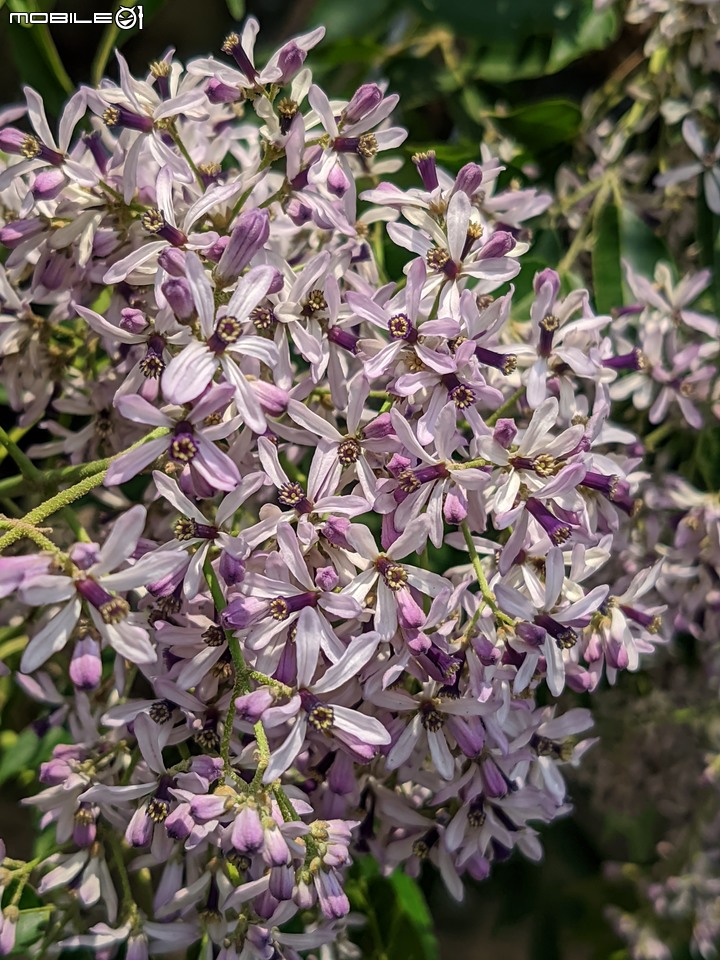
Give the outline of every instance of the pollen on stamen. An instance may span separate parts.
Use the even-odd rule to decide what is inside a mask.
[[[195,521],[186,517],[179,517],[173,525],[173,532],[176,539],[182,541],[186,541],[195,538],[197,534],[197,525]]]
[[[278,499],[281,504],[291,507],[297,506],[305,497],[305,493],[302,487],[297,482],[289,482],[280,486]]]
[[[423,704],[420,710],[420,718],[423,728],[431,732],[436,732],[443,728],[446,721],[446,717],[432,702],[428,701]]]
[[[121,116],[120,111],[117,107],[109,106],[102,112],[102,120],[105,125],[111,128],[118,125]]]
[[[369,159],[376,155],[378,151],[378,142],[376,136],[371,133],[365,133],[359,137],[357,148],[357,153],[364,158]]]
[[[308,295],[303,305],[303,315],[311,315],[317,312],[327,309],[327,303],[323,291],[319,289],[313,289]]]
[[[277,322],[272,308],[267,306],[258,306],[251,311],[250,315],[250,319],[257,330],[261,332],[266,332],[272,330],[275,326]]]
[[[118,623],[125,619],[130,610],[130,607],[127,601],[119,597],[113,597],[99,607],[99,612],[104,623],[109,624],[113,624]]]
[[[233,344],[239,340],[242,332],[241,324],[235,317],[227,316],[218,321],[216,332],[217,337],[225,344]]]
[[[185,435],[173,439],[170,446],[170,455],[173,459],[183,463],[189,463],[197,455],[198,449],[197,445],[193,439],[189,436]]]
[[[346,438],[338,445],[337,454],[339,462],[345,466],[357,462],[360,457],[362,450],[359,442],[354,438]]]
[[[460,384],[452,389],[448,395],[458,409],[465,409],[473,405],[476,399],[474,391],[466,385]]]
[[[225,642],[225,637],[223,629],[218,624],[212,624],[202,633],[201,638],[206,645],[210,647],[215,647],[222,646]]]
[[[286,600],[281,597],[279,597],[272,600],[270,604],[270,611],[272,618],[278,621],[283,621],[287,619],[289,615],[289,606]]]
[[[20,154],[26,159],[34,159],[40,155],[42,151],[42,147],[40,142],[37,137],[29,134],[24,137],[20,146]]]
[[[450,260],[450,253],[445,249],[438,246],[433,246],[428,252],[426,256],[426,261],[429,267],[435,270],[440,271],[447,265]]]
[[[334,718],[334,712],[332,706],[318,703],[308,712],[308,722],[311,727],[320,732],[329,732],[333,726]]]
[[[141,216],[141,222],[144,228],[148,233],[157,234],[166,224],[165,216],[156,208],[150,208]]]

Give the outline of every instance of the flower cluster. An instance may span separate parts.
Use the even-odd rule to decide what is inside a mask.
[[[591,714],[553,703],[565,688],[586,693],[639,661],[661,638],[660,549],[625,563],[645,476],[638,437],[613,417],[628,396],[658,424],[675,401],[691,426],[698,426],[694,397],[708,397],[718,322],[690,309],[707,277],[658,290],[630,271],[627,278],[637,304],[599,316],[586,290],[570,289],[550,267],[535,274],[521,303],[513,286],[532,235],[524,222],[547,209],[551,199],[534,189],[507,189],[501,164],[487,154],[450,175],[431,152],[413,156],[418,186],[404,190],[382,178],[395,171],[405,131],[388,120],[399,98],[371,82],[346,101],[329,100],[304,64],[322,29],[287,42],[263,67],[255,63],[256,21],[251,19],[212,57],[182,65],[170,53],[137,80],[118,54],[120,82],[80,89],[67,104],[55,139],[36,92],[26,89],[27,111],[5,113],[0,146],[10,156],[0,179],[7,257],[0,275],[2,369],[22,429],[38,423],[51,437],[22,452],[7,434],[2,439],[22,474],[0,482],[4,493],[59,489],[22,518],[1,518],[0,588],[9,629],[27,636],[15,678],[48,726],[69,733],[40,769],[41,790],[26,801],[40,811],[51,852],[30,863],[5,858],[0,955],[13,949],[26,883],[52,908],[51,942],[140,959],[195,945],[221,960],[343,954],[349,905],[344,883],[353,856],[370,852],[387,872],[434,862],[453,896],[462,898],[464,877],[480,879],[515,850],[535,860],[542,854],[536,826],[569,810],[561,768],[582,758]],[[390,243],[407,262],[402,278],[386,276],[383,253]],[[710,338],[704,345],[681,343],[685,326]],[[36,552],[6,551],[25,538]],[[41,524],[57,516],[53,537]]]

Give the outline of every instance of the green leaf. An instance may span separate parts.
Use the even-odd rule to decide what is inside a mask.
[[[11,53],[21,82],[32,86],[43,98],[50,113],[57,114],[68,95],[73,91],[74,85],[64,68],[47,25],[36,24],[28,27],[13,24],[12,31]],[[8,0],[8,9],[13,12],[32,12],[37,10],[37,6],[18,0]]]
[[[580,129],[582,114],[579,106],[571,101],[564,99],[553,99],[523,106],[503,114],[492,114],[500,128],[522,143],[540,152],[561,144],[572,142],[576,137]]]
[[[3,742],[2,758],[0,760],[0,784],[4,783],[25,769],[36,755],[40,743],[39,739],[32,729],[28,728],[20,733],[11,744]],[[5,736],[12,736],[11,731],[6,731]]]
[[[15,946],[9,955],[14,956],[27,957],[30,947],[38,943],[41,938],[47,923],[54,908],[50,906],[43,906],[20,911],[17,926]]]
[[[720,217],[712,212],[708,207],[703,193],[701,192],[698,198],[697,207],[697,232],[700,248],[702,265],[712,268],[713,274],[711,288],[714,300],[714,308],[716,313],[720,313]]]
[[[231,16],[236,20],[241,20],[245,14],[245,0],[226,0],[227,6]]]
[[[357,932],[357,940],[364,958],[382,957],[386,960],[438,960],[438,946],[433,930],[432,918],[424,897],[416,881],[399,870],[388,877],[382,876],[374,859],[366,855],[354,863],[347,889],[352,906],[367,917],[367,924]]]
[[[647,277],[652,277],[656,265],[659,260],[670,258],[665,244],[644,221],[624,204],[620,212],[620,235],[622,259],[628,262],[635,271]]]
[[[592,269],[595,305],[599,313],[607,313],[623,304],[624,298],[622,278],[620,223],[618,208],[612,200],[608,198],[594,218],[594,244],[592,252]]]
[[[466,0],[413,0],[420,16],[429,21],[447,24],[458,35],[469,40],[476,38],[474,75],[491,83],[501,83],[556,73],[588,52],[606,47],[618,32],[618,19],[613,10],[595,11],[592,0],[486,0],[482,3],[470,3]]]

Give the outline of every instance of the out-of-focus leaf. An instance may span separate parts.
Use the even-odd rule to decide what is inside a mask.
[[[716,426],[705,426],[697,436],[693,461],[696,470],[699,474],[705,489],[714,493],[720,490],[720,429]]]
[[[50,906],[42,906],[20,911],[17,926],[15,947],[9,955],[13,956],[26,957],[30,947],[37,943],[41,938],[46,925],[54,908]]]
[[[367,924],[357,932],[357,941],[364,957],[384,956],[388,960],[438,960],[438,947],[433,930],[432,919],[424,897],[417,883],[399,870],[388,877],[382,876],[374,859],[366,856],[359,859],[354,865],[347,887],[351,905],[367,917]]]
[[[12,40],[10,47],[21,82],[29,84],[44,98],[49,113],[57,113],[74,86],[63,65],[47,25],[43,24],[36,24],[29,26],[14,24],[12,28]],[[12,12],[37,12],[39,8],[38,4],[15,0],[7,0],[8,9]]]
[[[0,784],[3,784],[28,766],[36,754],[40,743],[39,739],[32,729],[28,728],[20,733],[11,744],[3,742],[2,758],[0,760]],[[5,736],[15,736],[10,732],[6,732]]]
[[[313,6],[312,25],[324,25],[326,30],[326,42],[337,40],[348,40],[351,44],[362,40],[375,33],[377,26],[383,22],[382,18],[392,6],[391,0],[365,0],[361,3],[348,3],[335,0],[321,0]]]
[[[563,143],[571,142],[576,136],[580,128],[582,116],[579,106],[571,101],[562,99],[555,99],[522,106],[507,113],[494,115],[497,125],[514,138],[540,152]]]
[[[227,7],[232,17],[237,20],[241,20],[245,14],[245,0],[226,0]]]
[[[720,217],[712,212],[707,205],[704,195],[700,192],[697,205],[697,233],[700,246],[702,265],[712,268],[713,274],[711,288],[713,295],[715,312],[720,314]]]
[[[608,313],[614,308],[621,306],[624,299],[622,277],[620,229],[619,211],[613,200],[608,198],[594,218],[594,244],[592,252],[592,270],[595,304],[599,313]]]
[[[664,243],[643,220],[624,205],[620,212],[620,235],[622,259],[628,262],[634,270],[648,277],[652,277],[656,263],[662,259],[668,259],[669,255]]]
[[[464,38],[476,37],[482,46],[476,51],[475,76],[493,83],[510,81],[555,73],[588,52],[605,47],[616,34],[618,27],[617,17],[612,10],[594,11],[592,0],[489,0],[483,3],[469,3],[465,0],[414,0],[414,4],[423,18],[444,23]]]

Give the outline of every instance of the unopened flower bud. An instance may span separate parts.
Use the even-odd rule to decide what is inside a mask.
[[[478,164],[471,162],[462,167],[458,173],[455,181],[454,192],[463,192],[472,198],[480,188],[483,177],[483,173],[481,168]]]
[[[343,112],[343,119],[346,125],[352,125],[358,122],[364,118],[382,102],[383,96],[382,91],[378,85],[373,83],[370,83],[360,86]]]
[[[218,264],[217,273],[224,281],[230,281],[236,278],[250,262],[255,254],[262,248],[268,239],[270,230],[269,215],[267,211],[258,209],[244,212],[239,217],[233,230],[228,244]]]

